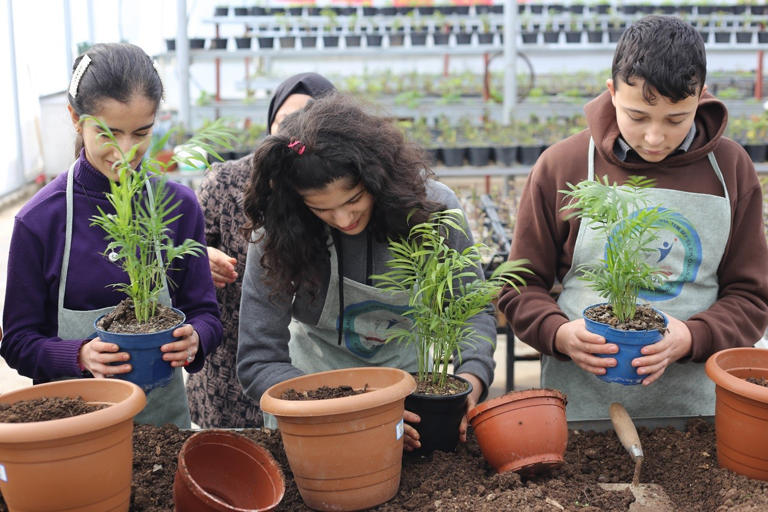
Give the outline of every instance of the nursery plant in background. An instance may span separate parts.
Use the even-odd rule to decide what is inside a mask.
[[[608,342],[617,343],[620,352],[611,356],[617,358],[617,366],[607,370],[601,379],[626,385],[639,384],[643,379],[631,365],[632,359],[639,357],[641,347],[660,340],[666,328],[668,318],[648,305],[638,303],[641,290],[654,288],[663,282],[663,273],[660,267],[648,263],[649,255],[655,251],[650,245],[664,228],[677,222],[678,214],[666,208],[647,205],[646,190],[654,185],[654,181],[641,176],[631,176],[624,185],[610,184],[607,178],[583,181],[575,185],[568,183],[569,190],[561,190],[567,201],[562,210],[567,212],[565,218],[579,217],[606,239],[604,258],[596,262],[580,266],[577,270],[580,278],[590,283],[590,287],[609,302],[588,306],[583,313],[588,330],[604,336]]]
[[[520,274],[531,271],[525,267],[526,260],[507,261],[499,265],[485,281],[477,277],[476,270],[480,265],[482,243],[474,243],[461,252],[448,244],[448,236],[468,236],[463,212],[457,208],[433,214],[429,220],[412,227],[406,239],[388,241],[392,258],[386,265],[391,269],[385,273],[371,276],[378,287],[394,292],[408,293],[409,305],[405,314],[412,322],[411,329],[394,329],[387,342],[396,341],[415,346],[418,360],[417,392],[406,399],[406,409],[420,414],[421,422],[416,426],[421,435],[422,451],[426,452],[438,449],[449,451],[454,449],[458,440],[458,427],[465,410],[466,398],[471,391],[471,385],[465,380],[448,374],[452,362],[460,366],[462,348],[477,343],[492,343],[475,332],[470,319],[486,310],[504,284],[516,288],[525,283]]]
[[[95,325],[97,333],[102,340],[116,343],[131,354],[132,371],[120,376],[141,386],[147,391],[170,380],[173,370],[169,363],[162,361],[159,346],[174,339],[171,332],[186,320],[182,312],[159,304],[161,293],[165,286],[167,272],[174,261],[185,256],[194,257],[204,254],[204,246],[191,238],[175,246],[170,227],[180,216],[173,211],[179,206],[166,187],[167,177],[162,171],[174,163],[207,167],[206,154],[221,160],[215,146],[231,149],[233,130],[219,119],[199,131],[167,162],[158,161],[152,156],[169,141],[175,130],[170,130],[154,144],[149,157],[138,169],[133,169],[131,162],[139,149],[137,145],[124,152],[109,127],[96,117],[84,117],[83,122],[97,124],[106,146],[116,149],[121,156],[112,168],[117,172],[118,180],[110,182],[110,192],[105,195],[115,212],[106,211],[99,207],[99,214],[91,218],[91,225],[100,227],[105,231],[108,244],[104,253],[110,260],[119,264],[128,277],[128,283],[116,283],[112,285],[127,296],[113,311],[99,318]],[[145,190],[148,198],[145,203]]]

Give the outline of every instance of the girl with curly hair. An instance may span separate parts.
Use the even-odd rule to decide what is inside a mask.
[[[388,238],[405,237],[412,225],[426,221],[433,212],[461,206],[450,188],[434,180],[422,148],[407,142],[398,127],[388,119],[369,113],[348,96],[333,94],[317,100],[281,121],[279,132],[265,139],[254,153],[252,176],[243,199],[252,234],[243,278],[236,373],[247,395],[256,400],[273,384],[306,373],[358,366],[388,366],[417,371],[415,347],[385,342],[390,329],[408,324],[402,313],[407,309],[407,300],[374,287],[369,276],[387,271]],[[479,343],[465,348],[455,373],[470,380],[474,388],[467,403],[470,409],[486,394],[493,377],[493,344]],[[495,321],[488,312],[473,318],[475,333],[495,340]],[[418,431],[406,426],[405,450],[420,447]],[[449,243],[460,251],[473,243],[472,238],[449,235]],[[418,416],[406,410],[405,421],[418,423]],[[460,439],[466,440],[466,420],[460,426]],[[476,268],[478,279],[482,279],[481,268]]]

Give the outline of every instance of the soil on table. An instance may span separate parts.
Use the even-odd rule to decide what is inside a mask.
[[[320,388],[304,391],[298,391],[292,388],[285,391],[281,394],[281,399],[286,400],[318,400],[344,397],[362,394],[367,391],[367,385],[360,389],[355,389],[347,385],[340,386],[321,386]]]
[[[109,313],[104,316],[98,323],[98,327],[103,330],[109,332],[127,334],[142,334],[158,332],[171,328],[181,323],[182,317],[171,308],[158,303],[156,314],[148,322],[140,323],[136,318],[132,300],[128,299],[124,299]]]
[[[666,330],[663,317],[650,306],[646,304],[638,305],[636,311],[634,318],[625,322],[620,322],[614,313],[610,304],[602,304],[586,310],[584,314],[588,318],[597,322],[609,325],[616,329],[630,331],[657,330],[664,334]]]
[[[633,475],[633,463],[613,432],[570,431],[564,466],[543,475],[526,479],[515,473],[496,474],[483,459],[478,445],[470,430],[468,443],[459,445],[455,453],[435,452],[428,456],[404,456],[400,488],[395,498],[373,509],[379,511],[490,511],[512,510],[548,512],[565,511],[573,512],[626,511],[633,500],[630,490],[619,492],[603,491],[597,482],[630,482]],[[718,467],[716,459],[714,425],[701,420],[692,420],[684,432],[668,428],[650,430],[640,427],[639,433],[646,457],[640,477],[642,483],[659,483],[665,490],[679,512],[755,512],[768,510],[768,482],[753,480]],[[164,512],[173,510],[173,483],[178,453],[183,443],[195,431],[181,430],[171,425],[161,428],[139,424],[134,431],[133,489],[131,512]],[[285,496],[276,510],[289,512],[309,510],[302,501],[285,457],[279,433],[265,430],[247,429],[240,432],[268,449],[282,467],[286,480]],[[0,499],[0,511],[7,510]]]
[[[16,402],[12,404],[6,404],[0,403],[0,423],[23,423],[47,421],[72,417],[96,411],[105,408],[107,405],[88,403],[81,398],[57,397],[50,397]]]
[[[448,375],[444,386],[441,386],[432,382],[431,377],[432,374],[428,374],[426,380],[417,380],[417,388],[415,392],[419,394],[446,396],[453,396],[464,392],[467,388],[468,384],[455,378],[451,375]]]
[[[751,383],[759,385],[764,387],[768,387],[768,379],[761,377],[748,377],[746,380]]]

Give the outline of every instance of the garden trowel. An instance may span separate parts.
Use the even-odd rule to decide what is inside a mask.
[[[654,512],[675,511],[674,506],[664,490],[659,484],[639,484],[641,467],[644,457],[638,434],[634,424],[624,407],[619,403],[613,402],[610,407],[610,416],[616,433],[625,449],[627,450],[635,464],[634,474],[632,483],[600,483],[600,488],[611,491],[622,491],[629,488],[636,500],[629,507],[629,512]]]

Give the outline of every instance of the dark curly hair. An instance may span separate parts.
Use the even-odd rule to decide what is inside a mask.
[[[654,104],[656,100],[653,90],[675,102],[700,93],[706,80],[706,55],[704,42],[698,31],[691,25],[675,17],[651,15],[641,19],[631,25],[624,31],[617,44],[612,65],[612,77],[616,86],[617,77],[632,87],[634,79],[644,79],[643,98],[650,104]]]
[[[255,151],[252,163],[252,175],[244,196],[244,209],[249,221],[245,232],[257,231],[257,241],[263,241],[264,252],[261,262],[266,270],[267,280],[274,290],[295,292],[305,284],[311,290],[319,284],[319,263],[329,258],[327,225],[309,210],[298,191],[321,189],[341,178],[347,178],[353,187],[361,183],[374,199],[373,211],[367,228],[378,242],[407,235],[411,225],[427,220],[431,213],[444,209],[444,205],[426,199],[426,181],[433,176],[424,149],[407,141],[401,131],[390,119],[369,113],[365,107],[350,97],[336,93],[310,102],[305,108],[286,117],[281,123],[279,133],[266,138]],[[298,140],[305,149],[301,154],[288,146]]]

